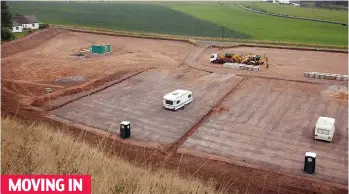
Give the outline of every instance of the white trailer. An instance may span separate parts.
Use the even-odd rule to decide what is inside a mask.
[[[333,118],[323,117],[319,117],[316,124],[315,131],[315,139],[317,139],[327,141],[332,141],[335,130],[335,119]]]
[[[191,102],[193,101],[193,96],[191,91],[184,90],[180,89],[179,89],[172,92],[165,95],[164,94],[163,101],[163,106],[168,109],[177,110],[185,106]]]

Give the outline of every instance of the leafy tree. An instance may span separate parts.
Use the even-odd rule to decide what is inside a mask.
[[[12,32],[9,28],[3,27],[1,29],[1,41],[8,40],[14,40],[15,38],[14,34]]]
[[[12,40],[15,38],[13,34],[10,29],[12,28],[12,16],[8,6],[7,7],[6,1],[1,1],[1,41],[8,40]]]
[[[12,27],[12,15],[6,2],[7,1],[1,1],[1,27],[13,28]]]

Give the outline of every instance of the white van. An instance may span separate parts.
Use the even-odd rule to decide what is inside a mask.
[[[333,136],[335,131],[335,119],[333,118],[323,117],[319,117],[316,124],[315,131],[315,139],[317,139],[327,141],[332,141]]]
[[[190,91],[179,89],[172,92],[165,95],[164,94],[163,101],[163,106],[168,109],[171,109],[176,110],[185,106],[191,102],[193,101],[193,99],[192,92]]]

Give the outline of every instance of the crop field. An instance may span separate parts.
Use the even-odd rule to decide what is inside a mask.
[[[151,32],[156,33],[183,35],[192,35],[206,37],[220,37],[222,33],[222,27],[210,22],[202,20],[181,12],[176,11],[164,6],[151,4],[118,3],[74,2],[71,3],[67,2],[9,2],[10,8],[13,14],[19,13],[22,14],[35,14],[39,21],[44,23],[59,24],[77,26],[83,26],[125,31]],[[230,38],[249,38],[251,37],[230,28],[225,30],[225,37]]]
[[[276,41],[299,42],[322,44],[347,45],[348,37],[347,39],[348,27],[339,25],[321,23],[317,22],[305,21],[264,15],[250,12],[243,9],[233,4],[216,5],[180,4],[178,5],[170,5],[171,8],[191,15],[197,18],[221,25],[225,26],[228,28],[232,27],[232,28],[237,29],[241,32],[252,36],[252,39],[259,40],[272,40]]]
[[[315,8],[301,7],[297,7],[289,5],[276,4],[261,2],[241,2],[240,4],[256,10],[262,11],[270,13],[281,14],[285,14],[291,16],[295,16],[316,19],[320,19],[330,21],[346,23],[348,22],[348,12],[344,10],[340,10],[332,9],[334,10],[327,9]]]
[[[297,20],[263,15],[247,11],[231,3],[226,3],[222,6],[217,3],[150,3],[146,4],[134,3],[105,2],[101,3],[91,2],[25,2],[9,2],[10,8],[13,14],[35,14],[40,21],[47,23],[109,29],[114,30],[145,32],[190,36],[235,38],[249,40],[260,40],[304,43],[334,45],[338,45],[342,46],[347,45],[348,37],[347,39],[348,28],[344,26],[307,21],[303,21]]]

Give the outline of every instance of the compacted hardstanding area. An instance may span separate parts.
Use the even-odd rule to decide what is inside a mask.
[[[221,99],[233,88],[242,81],[243,78],[230,74],[209,74],[188,80],[183,79],[186,73],[182,74],[171,74],[156,72],[146,72],[92,95],[83,98],[66,105],[53,111],[54,115],[82,124],[118,133],[120,129],[119,124],[123,119],[131,122],[132,139],[136,139],[140,141],[151,141],[163,144],[169,144],[174,142],[184,135],[203,117],[207,114],[216,103]],[[177,89],[183,89],[192,91],[194,100],[183,110],[174,111],[165,109],[162,104],[164,95]]]
[[[348,179],[348,130],[347,125],[348,119],[347,103],[342,100],[333,99],[323,95],[331,86],[316,84],[300,83],[268,79],[252,78],[242,84],[222,102],[221,106],[226,107],[221,112],[211,115],[183,145],[180,151],[186,151],[190,150],[210,154],[227,158],[233,161],[242,162],[262,167],[276,169],[280,171],[303,174],[304,155],[307,150],[317,153],[316,168],[316,178],[339,183],[346,184]],[[332,143],[314,140],[314,134],[315,124],[319,116],[331,117],[336,119],[336,129]]]

